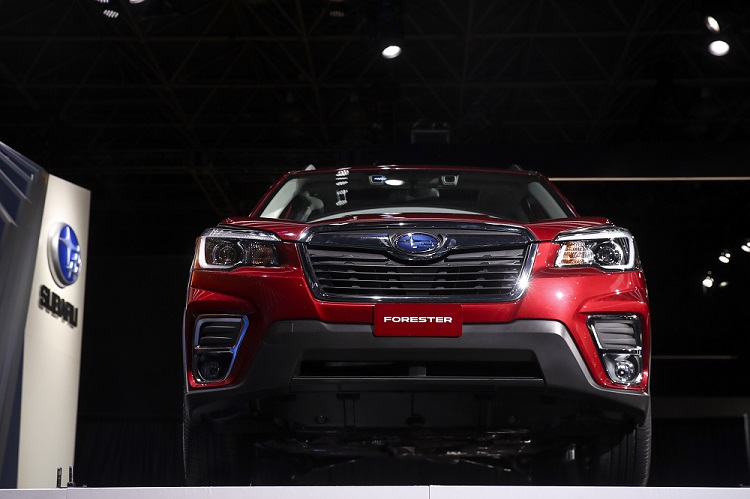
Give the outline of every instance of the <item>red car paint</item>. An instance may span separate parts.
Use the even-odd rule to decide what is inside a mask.
[[[294,172],[278,181],[248,217],[231,217],[220,223],[216,230],[250,234],[275,252],[268,265],[230,264],[221,269],[223,259],[205,266],[197,254],[204,250],[199,241],[190,278],[184,321],[184,359],[186,383],[186,416],[195,422],[233,406],[260,404],[296,391],[294,383],[307,359],[335,367],[342,359],[356,366],[386,359],[394,364],[416,362],[407,375],[362,377],[362,390],[369,393],[374,382],[382,392],[405,389],[403,383],[416,383],[413,394],[428,393],[445,380],[441,390],[461,391],[476,380],[478,390],[504,390],[502,378],[496,387],[482,375],[470,372],[431,377],[423,375],[426,358],[448,363],[454,360],[482,363],[481,344],[506,335],[524,346],[515,355],[528,351],[539,359],[543,380],[554,396],[580,403],[587,415],[601,401],[603,419],[615,407],[637,423],[651,417],[648,408],[651,326],[646,283],[634,243],[628,251],[635,253],[632,264],[560,264],[564,241],[582,239],[594,245],[626,241],[629,234],[604,218],[580,217],[560,192],[538,173],[506,172],[507,178],[539,183],[557,204],[558,218],[525,221],[484,213],[466,213],[453,209],[400,210],[385,206],[380,214],[368,208],[338,214],[329,199],[326,205],[334,214],[311,220],[284,219],[280,214],[292,209],[271,209],[284,186],[325,175],[348,188],[352,172],[370,182],[373,193],[391,176],[433,175],[445,193],[474,175],[492,175],[494,171],[475,168],[384,167],[364,169]],[[524,265],[528,265],[528,274],[520,273],[511,298],[421,298],[340,296],[319,290],[305,248],[318,236],[324,238],[382,232],[383,253],[407,266],[421,263],[419,249],[406,256],[396,247],[401,233],[425,234],[427,239],[445,248],[426,253],[441,261],[463,251],[441,234],[468,231],[472,234],[511,234],[525,239]],[[248,324],[224,373],[212,380],[195,363],[205,362],[196,321],[223,317]],[[336,329],[336,325],[361,332],[343,336],[344,345],[284,350],[283,366],[290,371],[267,381],[255,365],[274,366],[273,356],[294,342],[306,343],[305,336],[327,333],[306,333],[305,327]],[[622,319],[632,326],[637,350],[619,350],[597,344],[593,328],[599,327],[596,322]],[[549,330],[561,324],[566,341],[559,365],[549,350],[534,352],[532,331],[515,337],[515,326],[532,328],[544,323]],[[346,377],[346,384],[321,374],[306,380],[324,393],[335,389],[347,396],[360,390],[357,378]],[[634,352],[636,373],[630,381],[618,381],[602,359],[619,359]],[[279,415],[309,434],[319,426],[329,432],[342,430],[320,422],[328,419],[315,415],[317,423],[305,426],[315,414],[302,407],[298,416]],[[434,183],[414,190],[432,201],[436,198]],[[572,369],[579,380],[567,387],[560,372]],[[326,203],[306,192],[308,210]],[[622,248],[615,245],[601,258],[623,257]],[[338,195],[339,204],[357,201],[346,192]],[[420,384],[429,381],[431,387],[423,393]],[[424,342],[425,354],[419,354],[419,342]],[[368,345],[360,352],[358,338]],[[640,483],[640,477],[626,483]],[[473,331],[466,339],[464,330]]]
[[[549,242],[563,230],[594,227],[610,223],[604,218],[581,218],[556,222],[550,221],[527,226],[541,241],[526,294],[518,300],[508,303],[464,304],[463,309],[463,323],[482,323],[509,322],[520,319],[549,319],[563,322],[571,330],[593,376],[602,386],[626,390],[646,390],[648,386],[648,362],[644,369],[641,383],[622,386],[609,381],[600,362],[586,324],[587,315],[599,313],[632,313],[640,315],[644,321],[643,335],[644,357],[648,360],[650,353],[650,319],[645,278],[642,271],[612,273],[590,268],[560,269],[553,266],[558,245]],[[372,323],[374,305],[345,303],[327,303],[314,299],[307,286],[293,241],[311,225],[247,218],[230,218],[221,224],[250,228],[262,228],[277,234],[285,241],[278,246],[283,264],[279,269],[238,268],[229,272],[193,268],[186,313],[186,345],[190,342],[191,319],[202,313],[215,311],[251,313],[255,320],[249,342],[242,345],[240,353],[242,362],[236,362],[232,372],[226,380],[216,383],[196,383],[187,369],[190,386],[197,389],[230,384],[240,376],[264,330],[263,326],[278,320],[316,318],[328,322],[353,322]],[[481,222],[499,222],[487,217],[466,218],[446,215],[441,220]],[[383,217],[341,219],[336,222],[362,222],[379,220]],[[401,216],[398,220],[424,221],[432,218]],[[205,292],[222,292],[219,296]]]

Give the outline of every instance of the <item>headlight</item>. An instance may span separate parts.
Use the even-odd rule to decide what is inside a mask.
[[[248,266],[271,267],[279,266],[278,256],[275,245],[280,239],[275,235],[271,233],[253,230],[243,230],[216,228],[212,228],[205,231],[200,237],[198,252],[198,263],[201,268],[210,269],[229,269],[239,266]]]
[[[626,229],[610,226],[609,227],[568,231],[561,233],[553,242],[560,244],[555,263],[555,267],[580,266],[593,266],[608,270],[628,270],[636,268],[638,264],[637,254],[633,236]]]

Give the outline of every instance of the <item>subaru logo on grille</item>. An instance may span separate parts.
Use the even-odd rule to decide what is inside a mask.
[[[63,223],[56,223],[52,227],[49,233],[48,246],[48,260],[52,276],[56,284],[62,288],[72,284],[77,280],[81,267],[82,262],[80,245],[76,235],[72,228],[68,225]]]
[[[395,248],[403,252],[413,254],[422,254],[431,252],[437,250],[440,245],[440,240],[436,237],[428,234],[420,233],[409,233],[395,237],[393,244]]]

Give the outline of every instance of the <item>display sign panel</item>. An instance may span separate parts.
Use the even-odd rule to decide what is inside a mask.
[[[56,469],[66,469],[74,464],[75,433],[76,428],[87,253],[90,195],[89,191],[50,175],[44,206],[24,337],[20,435],[18,462],[18,488],[37,488],[56,487]]]

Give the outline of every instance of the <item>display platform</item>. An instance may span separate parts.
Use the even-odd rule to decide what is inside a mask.
[[[630,499],[635,495],[642,499],[703,499],[707,497],[714,499],[750,499],[750,488],[653,488],[607,487],[547,487],[505,486],[501,487],[475,486],[375,486],[360,487],[342,486],[332,487],[322,486],[318,487],[193,487],[171,488],[91,488],[0,490],[0,499],[149,499],[154,498],[169,499],[353,499],[542,499],[553,497],[557,499]]]

